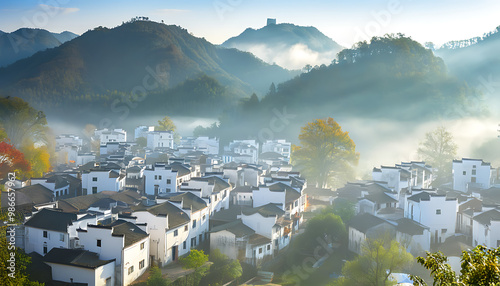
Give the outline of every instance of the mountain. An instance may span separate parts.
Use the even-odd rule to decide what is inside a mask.
[[[9,65],[20,59],[28,57],[39,51],[41,51],[59,46],[62,43],[51,33],[42,29],[21,28],[11,33],[0,33],[0,67]]]
[[[269,63],[275,63],[289,69],[301,69],[307,64],[315,65],[328,64],[334,59],[336,54],[344,48],[338,44],[315,28],[316,27],[306,27],[289,24],[276,24],[268,23],[268,25],[256,30],[248,27],[243,33],[224,42],[221,46],[250,52]]]
[[[102,103],[109,106],[112,98],[131,96],[145,92],[165,95],[164,100],[168,100],[168,90],[189,79],[201,79],[203,83],[211,82],[200,75],[205,75],[216,80],[222,86],[226,86],[225,92],[229,93],[235,98],[242,97],[254,91],[266,92],[272,82],[282,81],[291,78],[294,74],[279,67],[266,64],[249,53],[217,47],[203,39],[192,36],[185,28],[148,21],[132,21],[112,29],[99,27],[87,32],[80,36],[55,48],[40,52],[0,70],[0,91],[6,94],[15,94],[25,98],[33,104],[41,104],[53,106],[63,106],[84,100],[95,105]]]
[[[500,78],[500,55],[498,51],[500,51],[500,26],[493,31],[484,35],[483,37],[478,37],[463,41],[457,41],[445,44],[443,47],[435,51],[436,55],[442,57],[451,73],[465,80],[474,86],[481,85],[490,78],[496,79]]]
[[[335,61],[331,65],[314,68],[310,71],[280,84],[259,101],[255,98],[243,102],[239,107],[227,112],[221,118],[219,128],[197,129],[206,135],[223,137],[226,133],[235,138],[246,138],[244,134],[252,134],[262,141],[269,138],[297,138],[297,132],[303,124],[317,118],[333,117],[339,120],[350,120],[358,122],[370,122],[375,129],[384,128],[384,122],[390,125],[395,122],[410,129],[419,124],[437,119],[446,119],[484,114],[486,108],[478,102],[480,95],[475,88],[469,87],[466,82],[448,74],[443,60],[415,41],[402,35],[373,38],[370,43],[361,42],[351,49],[346,49],[339,53]]]
[[[79,35],[76,34],[68,31],[63,31],[65,32],[57,33],[52,33],[52,34],[59,42],[64,43],[73,39],[79,36]]]

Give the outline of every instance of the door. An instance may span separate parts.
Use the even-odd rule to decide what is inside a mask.
[[[178,257],[178,246],[173,246],[172,249],[172,261],[176,261]]]

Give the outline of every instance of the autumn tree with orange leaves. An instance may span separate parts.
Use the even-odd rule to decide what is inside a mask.
[[[339,124],[331,117],[326,119],[317,119],[301,128],[301,132],[299,136],[300,146],[292,146],[292,154],[291,159],[293,165],[300,169],[308,180],[308,184],[312,186],[323,187],[330,187],[337,186],[354,177],[354,167],[358,164],[359,154],[355,150],[355,144],[349,136],[348,132],[344,132]]]

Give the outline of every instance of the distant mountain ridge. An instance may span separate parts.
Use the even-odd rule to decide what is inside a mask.
[[[78,35],[67,31],[60,33],[52,33],[43,29],[22,28],[10,33],[0,32],[0,67],[9,65],[21,59],[29,57],[37,52],[56,47],[79,36]]]
[[[281,66],[291,69],[300,69],[306,64],[316,65],[325,64],[330,64],[337,53],[344,48],[314,27],[309,27],[299,26],[292,24],[283,23],[281,24],[269,24],[259,29],[248,28],[242,33],[225,41],[221,46],[225,47],[234,48],[250,52],[269,63],[275,63]],[[301,59],[295,56],[300,55]]]
[[[267,64],[251,54],[215,46],[204,39],[192,36],[185,28],[148,21],[133,21],[111,29],[99,27],[87,32],[80,36],[55,48],[37,53],[0,70],[0,91],[4,94],[15,94],[25,98],[32,102],[36,101],[45,104],[58,104],[63,106],[67,103],[74,103],[75,99],[101,100],[108,105],[110,96],[121,94],[128,94],[147,89],[156,93],[175,86],[189,79],[201,78],[203,82],[212,84],[210,79],[199,77],[203,74],[215,79],[224,86],[228,86],[227,92],[231,93],[234,98],[241,98],[256,90],[264,91],[268,89],[272,82],[279,82],[287,80],[295,74],[280,67]],[[167,95],[163,100],[169,100]]]

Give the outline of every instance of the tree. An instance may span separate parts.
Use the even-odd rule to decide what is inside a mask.
[[[375,286],[382,285],[388,285],[392,284],[389,278],[391,274],[402,270],[411,266],[413,260],[413,256],[407,252],[397,241],[388,239],[388,235],[377,239],[372,239],[368,238],[362,246],[362,254],[353,260],[346,262],[342,269],[342,277],[336,280],[333,285],[371,285]]]
[[[436,178],[434,182],[435,185],[446,183],[451,176],[452,160],[456,157],[457,147],[456,143],[454,142],[452,134],[444,127],[440,126],[434,130],[425,134],[425,140],[421,142],[417,152],[420,158],[437,170]]]
[[[0,179],[4,179],[8,172],[25,173],[30,171],[31,167],[29,163],[25,158],[23,153],[17,149],[12,145],[5,142],[0,142]]]
[[[31,258],[20,248],[14,247],[7,242],[7,238],[6,236],[8,228],[5,224],[0,227],[0,280],[2,285],[17,286],[41,286],[44,284],[38,282],[30,281],[26,270],[31,262]],[[2,211],[0,214],[0,221],[9,221],[9,223],[13,223],[10,219],[10,217],[6,211]],[[23,218],[22,214],[16,213],[15,220],[15,224],[22,224]],[[15,266],[9,269],[11,265],[10,259],[12,254],[14,254],[15,260]],[[10,277],[11,270],[14,270],[14,278]]]
[[[348,132],[344,132],[339,124],[331,117],[326,119],[319,119],[312,122],[301,128],[301,132],[299,138],[301,146],[292,146],[292,163],[301,169],[310,183],[319,187],[326,187],[330,185],[339,185],[353,177],[353,167],[358,164],[359,154],[355,152],[355,145],[353,141],[349,136]]]
[[[44,145],[36,147],[34,143],[28,140],[22,147],[21,149],[26,159],[30,163],[31,169],[27,172],[21,172],[20,176],[29,177],[41,177],[51,169],[50,159],[50,155],[47,146]]]
[[[478,244],[472,251],[463,251],[461,261],[462,261],[460,275],[456,274],[447,263],[447,257],[440,252],[434,253],[427,252],[426,258],[421,257],[417,257],[417,262],[430,271],[434,279],[433,285],[499,285],[500,277],[500,248],[494,249],[490,249]],[[410,275],[415,285],[427,285],[421,277]]]
[[[166,115],[163,119],[158,121],[158,126],[155,126],[155,131],[170,131],[174,132],[176,131],[176,127],[172,120],[167,116]]]
[[[214,263],[210,266],[209,272],[200,285],[221,285],[228,282],[238,278],[242,275],[243,271],[240,262],[237,260],[233,260],[229,259],[226,255],[222,254],[219,249],[215,249],[211,251],[209,256],[209,260]]]
[[[147,280],[147,286],[166,286],[171,285],[170,281],[168,279],[164,279],[162,276],[161,270],[156,266],[155,266],[150,269],[150,275]]]
[[[192,285],[198,285],[203,276],[206,274],[207,268],[202,266],[208,261],[208,255],[204,254],[204,251],[202,250],[191,249],[191,250],[188,256],[180,258],[180,263],[184,269],[194,269],[194,273],[192,277],[193,281]],[[187,284],[187,279],[186,283]]]
[[[27,139],[29,139],[34,142],[46,142],[47,121],[44,113],[35,109],[23,100],[17,97],[4,97],[0,99],[0,120],[11,143],[17,148]]]
[[[330,213],[330,212],[340,217],[344,223],[346,223],[351,220],[351,218],[355,216],[355,204],[347,199],[343,198],[336,198],[333,202],[332,206],[325,209],[324,208],[324,213]]]
[[[312,68],[312,65],[310,64],[306,64],[303,69],[309,73]]]

